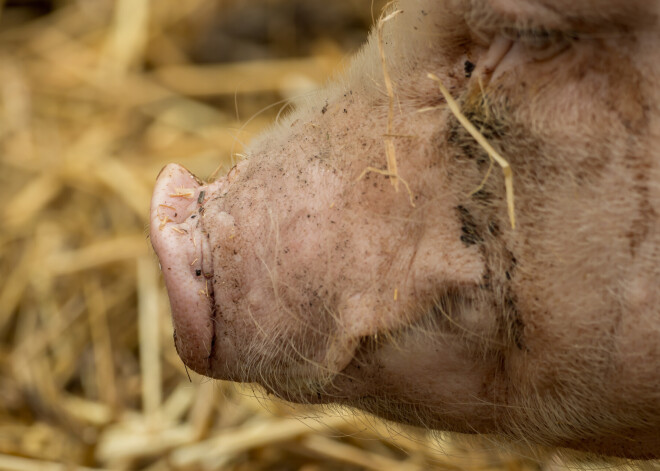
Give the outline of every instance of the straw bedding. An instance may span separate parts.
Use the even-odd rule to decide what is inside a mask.
[[[177,161],[202,177],[227,170],[245,142],[274,120],[282,105],[270,105],[318,87],[365,38],[372,16],[369,2],[238,1],[176,0],[57,1],[5,2],[0,14],[0,314],[0,470],[134,469],[331,470],[339,469],[408,470],[437,469],[535,469],[539,466],[521,457],[506,456],[494,445],[468,450],[449,436],[438,442],[422,432],[399,429],[351,412],[333,411],[326,414],[265,399],[248,388],[208,380],[185,370],[174,349],[167,296],[145,231],[152,185],[162,165]]]

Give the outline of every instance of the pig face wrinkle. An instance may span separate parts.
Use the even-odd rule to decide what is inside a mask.
[[[403,0],[393,7],[404,11],[383,24],[382,45],[395,99],[392,123],[378,40],[374,33],[345,73],[315,95],[302,100],[293,113],[252,143],[244,161],[226,177],[209,184],[197,181],[180,167],[168,166],[159,177],[152,204],[152,241],[160,260],[171,303],[178,353],[189,367],[211,377],[256,384],[289,401],[349,405],[398,422],[440,430],[492,434],[511,441],[630,458],[660,458],[660,224],[658,217],[660,202],[660,2],[636,0]],[[470,122],[510,164],[514,174],[516,230],[509,223],[503,175],[450,111],[428,74],[439,77]],[[410,192],[396,190],[386,173],[385,137],[393,141],[399,177],[410,184]]]

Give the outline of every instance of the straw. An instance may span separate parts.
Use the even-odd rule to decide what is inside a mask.
[[[366,37],[371,2],[340,1],[338,25],[362,25],[362,37],[348,46],[354,30],[307,36],[285,15],[268,25],[268,41],[258,42],[247,15],[260,12],[237,0],[123,0],[87,1],[61,0],[51,14],[25,21],[28,6],[0,6],[0,244],[0,469],[23,471],[40,470],[318,469],[527,469],[525,459],[500,456],[496,449],[458,452],[451,438],[439,445],[424,432],[385,425],[357,412],[329,413],[267,400],[246,387],[210,380],[185,370],[174,348],[168,298],[147,235],[149,201],[156,175],[167,162],[178,162],[205,179],[219,166],[228,169],[246,141],[273,122],[280,107],[271,104],[320,85]],[[243,37],[235,40],[235,52],[258,60],[194,62],[204,35],[225,34],[240,23]],[[316,17],[327,21],[329,4],[310,2],[307,12],[318,9]],[[259,8],[292,8],[293,0],[258,3]],[[394,183],[400,181],[393,154],[388,154],[388,169]],[[278,33],[298,38],[298,42],[279,42]],[[304,54],[287,46],[313,44]],[[386,140],[397,134],[389,125]],[[438,450],[453,450],[450,457]]]

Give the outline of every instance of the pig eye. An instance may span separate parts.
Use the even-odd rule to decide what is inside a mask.
[[[573,34],[562,31],[548,30],[541,28],[529,28],[521,29],[508,27],[504,29],[503,34],[506,37],[521,44],[526,50],[533,60],[538,62],[550,60],[570,48],[573,42],[578,38]]]

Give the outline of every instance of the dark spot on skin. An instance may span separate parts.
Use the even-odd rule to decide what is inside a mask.
[[[479,165],[482,166],[490,160],[487,154],[461,126],[455,119],[448,132],[447,141],[460,150],[455,155],[456,160],[476,160]]]
[[[464,65],[465,77],[467,78],[471,78],[472,74],[475,69],[475,64],[471,62],[468,60],[469,61],[465,61]]]
[[[509,320],[509,337],[516,347],[520,350],[527,350],[524,341],[524,332],[525,326],[521,318],[517,308],[517,304],[514,295],[507,295],[504,301],[504,305],[506,310],[506,315]]]
[[[344,111],[342,112],[347,113],[347,110],[345,109],[342,110]]]
[[[485,167],[486,164],[489,163],[489,160],[487,156],[485,155],[480,155],[476,160],[477,165],[481,168]]]
[[[213,363],[213,359],[215,358],[217,345],[216,346],[217,334],[217,329],[213,326],[216,324],[218,316],[218,311],[217,306],[212,295],[211,294],[210,300],[211,312],[210,321],[212,326],[212,335],[211,344],[208,357],[207,358],[207,369],[210,373],[212,371]]]
[[[201,276],[202,272],[201,269],[197,269],[195,272],[196,276]]]
[[[492,221],[488,223],[488,231],[490,235],[494,237],[498,237],[501,235],[501,231],[499,226],[496,222]]]
[[[194,214],[189,218],[194,219],[196,218],[196,215]]]
[[[490,289],[491,287],[491,272],[489,267],[485,267],[485,272],[482,279],[482,283],[480,286],[481,289]]]
[[[205,191],[201,191],[198,197],[197,202],[199,204],[201,204],[204,199],[205,193]]]
[[[475,221],[468,209],[460,205],[455,208],[458,212],[461,223],[461,232],[462,230],[461,241],[467,246],[475,245],[483,242],[483,238],[480,235]]]
[[[507,117],[511,115],[510,104],[505,96],[500,100],[494,103],[492,98],[482,93],[470,93],[463,96],[461,100],[461,110],[465,116],[479,131],[484,137],[490,141],[504,139],[510,139],[511,135],[510,121]],[[461,147],[468,146],[473,146],[472,154],[486,154],[478,144],[454,117],[449,124],[450,131],[458,134],[455,139],[455,143]]]
[[[635,156],[629,156],[627,159],[628,164],[634,172],[634,182],[633,189],[637,196],[637,214],[631,225],[625,235],[628,238],[631,255],[635,256],[640,245],[645,241],[648,236],[652,226],[657,218],[657,214],[650,201],[649,174],[650,176],[651,163],[644,159],[639,158]]]
[[[484,190],[486,189],[481,189],[472,195],[472,198],[476,200],[481,203],[486,204],[490,203],[494,198],[493,194],[491,192]]]
[[[327,112],[328,108],[328,104],[326,103],[321,110],[321,113],[324,114]]]
[[[463,110],[466,117],[479,131],[486,139],[491,140],[498,139],[503,137],[504,130],[500,123],[498,123],[496,119],[492,117],[488,118],[486,112],[482,109],[468,108]]]

